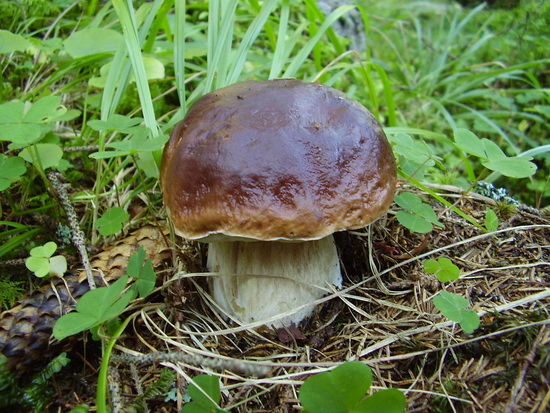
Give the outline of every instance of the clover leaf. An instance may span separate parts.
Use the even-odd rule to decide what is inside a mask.
[[[129,218],[128,213],[123,209],[119,207],[113,207],[105,212],[98,220],[97,218],[96,225],[98,226],[100,234],[106,236],[112,235],[117,233],[122,230],[123,225]]]
[[[21,158],[16,156],[12,157],[8,157],[0,153],[0,191],[7,189],[10,185],[26,172],[26,168],[24,160]]]
[[[61,97],[52,95],[41,98],[34,102],[11,101],[0,104],[0,141],[9,141],[15,144],[24,146],[35,143],[44,137],[46,133],[52,130],[56,121],[65,121],[73,119],[81,113],[76,110],[67,110],[61,103]]]
[[[226,412],[226,410],[220,409],[218,406],[221,400],[220,383],[219,378],[205,374],[201,374],[193,378],[188,387],[188,393],[192,400],[190,403],[186,403],[181,410],[182,413],[217,413]]]
[[[488,169],[509,177],[516,178],[523,178],[531,176],[536,172],[537,168],[535,164],[531,162],[532,157],[525,156],[507,157],[496,143],[485,138],[480,139],[473,133],[467,129],[457,128],[454,132],[455,145],[460,149],[470,154],[480,158],[482,165]]]
[[[445,226],[437,220],[437,215],[431,206],[425,203],[415,194],[409,192],[405,192],[395,196],[394,201],[404,209],[397,212],[397,218],[399,222],[410,230],[421,233],[426,233],[432,231],[434,225],[441,227]]]
[[[453,281],[459,278],[459,274],[460,270],[456,265],[454,265],[450,259],[444,257],[440,257],[437,261],[431,259],[424,261],[424,270],[429,273],[436,275],[439,281],[444,282]]]
[[[108,287],[100,287],[86,292],[78,301],[76,307],[76,311],[66,314],[59,318],[54,325],[53,334],[56,339],[61,340],[66,337],[70,336],[95,327],[116,317],[121,314],[135,296],[135,291],[132,289],[123,294],[122,293],[129,279],[129,275],[124,275]]]
[[[45,244],[31,249],[30,256],[26,259],[25,264],[30,271],[34,272],[36,276],[41,278],[47,275],[59,276],[60,278],[67,271],[67,263],[66,258],[60,255],[52,257],[58,246],[53,242],[48,242]]]
[[[144,297],[152,291],[155,285],[156,279],[156,275],[152,266],[152,260],[150,259],[145,260],[146,253],[142,245],[129,259],[127,267],[127,274],[137,279],[135,286],[140,297]]]
[[[461,296],[446,291],[442,291],[433,298],[433,303],[441,312],[444,316],[453,321],[458,322],[466,333],[470,334],[479,327],[480,321],[479,317],[475,311],[466,308],[469,304],[468,300]]]

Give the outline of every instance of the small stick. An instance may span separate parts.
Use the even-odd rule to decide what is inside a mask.
[[[66,213],[70,228],[72,229],[73,233],[71,238],[73,243],[79,251],[87,276],[87,278],[90,289],[95,289],[96,287],[85,244],[85,236],[79,225],[78,218],[69,198],[65,185],[60,182],[59,178],[60,174],[56,172],[49,172],[47,175],[52,185],[59,197],[62,205]]]
[[[211,368],[218,371],[222,370],[226,370],[249,376],[260,377],[264,377],[268,375],[270,371],[269,367],[251,363],[243,360],[225,358],[219,359],[215,359],[209,358],[195,354],[189,354],[177,351],[178,352],[154,352],[147,354],[131,355],[127,354],[121,355],[112,355],[111,360],[124,363],[142,363],[147,364],[165,362],[173,362],[171,363],[181,362],[204,367]]]

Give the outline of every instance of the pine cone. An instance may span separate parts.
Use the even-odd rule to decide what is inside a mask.
[[[62,279],[53,279],[50,284],[23,297],[18,304],[0,315],[0,352],[8,358],[7,367],[18,375],[38,370],[62,351],[69,350],[80,337],[80,335],[69,337],[60,342],[53,338],[52,333],[54,323],[61,315],[73,310],[77,299],[85,293],[89,288],[85,272],[81,272],[78,276],[69,274]],[[152,258],[154,268],[170,257],[170,251],[165,241],[162,231],[152,226],[147,226],[140,229],[97,254],[91,261],[95,276],[96,284],[100,286],[117,279],[124,274],[129,257],[141,246],[145,249],[147,258]]]

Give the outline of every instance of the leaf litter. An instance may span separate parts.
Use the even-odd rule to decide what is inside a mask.
[[[140,388],[160,375],[165,366],[179,374],[175,389],[180,401],[167,402],[162,395],[148,401],[152,411],[180,411],[186,378],[205,372],[219,376],[222,382],[222,406],[234,412],[299,412],[298,388],[310,374],[327,371],[345,361],[360,360],[373,368],[373,391],[391,387],[405,392],[408,412],[544,412],[550,401],[550,330],[549,325],[550,269],[549,255],[550,223],[547,211],[503,208],[496,231],[484,232],[418,190],[402,185],[401,190],[413,191],[433,206],[444,228],[435,227],[429,234],[412,233],[397,222],[395,205],[388,215],[367,229],[336,234],[345,280],[344,288],[320,299],[313,316],[284,334],[265,327],[240,326],[222,319],[208,295],[208,275],[205,271],[205,247],[176,238],[174,245],[166,231],[146,225],[99,253],[91,263],[109,283],[124,274],[129,255],[143,245],[163,283],[147,300],[129,308],[124,316],[132,313],[136,316],[117,345],[111,364],[125,392],[117,398],[128,404],[139,397]],[[11,349],[12,367],[35,369],[65,348],[71,348],[72,364],[64,369],[54,386],[58,393],[57,403],[69,408],[82,403],[94,405],[96,375],[100,356],[98,343],[69,338],[60,344],[49,341],[49,333],[58,314],[60,300],[67,309],[87,286],[84,275],[67,277],[70,295],[60,279],[43,291],[35,291],[0,318],[0,348],[4,354]],[[481,319],[480,327],[471,334],[464,333],[457,323],[444,318],[431,300],[442,289],[463,296]],[[499,214],[499,206],[488,198],[447,187],[438,193],[483,225],[488,206]],[[460,268],[459,280],[444,284],[424,269],[424,261],[444,257]],[[74,369],[82,379],[76,380],[69,369]]]

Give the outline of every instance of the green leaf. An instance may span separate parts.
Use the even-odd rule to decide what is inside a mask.
[[[56,255],[58,256],[54,256],[49,259],[49,275],[52,276],[63,277],[63,276],[67,270],[67,262],[65,257],[61,255]]]
[[[418,165],[432,166],[436,163],[432,160],[433,157],[433,153],[427,144],[422,140],[413,140],[411,136],[407,134],[397,134],[391,137],[391,141],[395,144],[393,148],[394,152],[413,162]]]
[[[26,267],[36,275],[36,276],[41,278],[47,276],[50,270],[50,264],[48,258],[40,257],[31,257],[26,258],[25,263]]]
[[[532,110],[546,117],[546,118],[550,118],[550,105],[535,105]]]
[[[135,296],[134,290],[129,290],[123,296],[122,293],[128,281],[129,276],[125,275],[108,287],[100,287],[89,291],[82,296],[78,301],[76,307],[76,311],[62,316],[57,321],[54,326],[53,333],[55,338],[60,340],[68,336],[72,335],[99,325],[121,314]]]
[[[105,212],[98,220],[97,218],[96,225],[98,226],[100,234],[104,236],[112,235],[118,233],[122,228],[124,223],[129,219],[129,215],[122,208],[118,207],[113,207]]]
[[[397,218],[400,223],[412,231],[420,233],[427,233],[433,230],[433,226],[425,219],[421,216],[417,214],[406,211],[398,211],[396,215]]]
[[[12,123],[14,124],[4,124],[0,125],[0,141],[9,141],[18,144],[24,145],[31,144],[39,140],[44,135],[45,129],[36,124]]]
[[[143,247],[140,247],[129,259],[127,267],[127,274],[137,279],[135,286],[140,297],[146,297],[154,288],[156,280],[156,275],[153,269],[151,259],[145,260],[146,253]]]
[[[496,231],[498,228],[499,222],[498,218],[496,214],[492,209],[486,207],[486,211],[484,224],[487,231],[492,232]]]
[[[10,185],[26,172],[26,168],[24,160],[21,158],[16,156],[10,157],[0,154],[0,191],[7,189]]]
[[[58,96],[46,96],[34,102],[25,114],[23,121],[26,123],[46,123],[54,121],[59,117],[65,115],[67,109],[61,105],[61,98]]]
[[[454,131],[454,137],[456,145],[461,149],[468,153],[476,156],[480,158],[485,158],[485,153],[483,147],[479,138],[472,132],[466,129],[459,128]]]
[[[47,258],[51,257],[56,250],[57,246],[55,242],[48,242],[42,246],[34,247],[36,248],[31,249],[30,254],[33,257],[42,257]]]
[[[396,215],[399,222],[410,230],[420,233],[426,233],[433,230],[433,225],[443,227],[444,225],[437,220],[437,215],[431,206],[422,202],[422,200],[415,194],[408,192],[404,192],[395,196],[394,201],[405,210],[401,211],[398,211]]]
[[[17,51],[24,51],[32,46],[32,43],[20,35],[14,34],[6,30],[0,30],[0,53],[11,53]]]
[[[65,51],[73,58],[78,58],[100,53],[114,53],[120,46],[123,42],[122,35],[117,31],[111,29],[101,28],[88,28],[76,32],[69,36],[64,42]]]
[[[11,101],[0,104],[0,124],[7,123],[19,123],[23,122],[25,106],[24,102],[18,101]]]
[[[433,298],[433,303],[441,312],[444,316],[451,320],[459,323],[464,331],[469,334],[473,332],[480,324],[479,316],[473,310],[465,309],[469,304],[468,300],[458,295],[450,293],[446,291],[441,291],[438,295]]]
[[[63,156],[63,151],[59,145],[48,143],[39,143],[24,149],[18,155],[30,163],[35,164],[43,169],[59,167]]]
[[[93,315],[76,312],[71,312],[60,317],[53,326],[53,335],[57,340],[61,340],[66,337],[74,335],[91,328],[97,324],[97,318]]]
[[[348,412],[361,401],[370,387],[372,380],[372,372],[368,366],[358,361],[344,363],[330,371],[315,375],[308,378],[301,387],[299,393],[299,398],[302,405],[305,410],[312,413],[343,413]]]
[[[490,160],[495,160],[505,159],[507,156],[496,143],[490,140],[486,139],[482,139],[481,141],[486,158]]]
[[[222,410],[211,408],[205,408],[201,406],[195,402],[191,402],[186,404],[182,407],[182,408],[180,412],[183,413],[215,413]]]
[[[446,282],[455,280],[459,278],[460,271],[458,267],[452,263],[450,259],[444,257],[440,257],[437,261],[431,259],[424,261],[424,270],[429,273],[434,274],[442,282]]]
[[[405,411],[407,402],[404,394],[400,391],[396,389],[385,389],[377,392],[366,398],[361,402],[352,411],[352,413],[402,413]]]
[[[215,412],[219,411],[218,405],[221,399],[220,386],[219,379],[215,376],[205,374],[201,374],[193,378],[188,387],[188,391],[190,396],[195,403],[206,411],[209,412]],[[204,394],[205,392],[209,397]],[[200,409],[195,411],[201,411]]]
[[[98,120],[94,120],[88,121],[87,125],[93,129],[98,131],[109,130],[116,130],[123,133],[132,133],[135,127],[143,122],[143,118],[136,117],[132,118],[117,114],[112,114],[106,121]]]
[[[487,161],[482,161],[482,165],[491,170],[496,171],[505,176],[515,178],[525,178],[531,176],[536,173],[537,167],[534,163],[530,162],[531,157],[513,157]]]
[[[531,162],[532,157],[507,157],[497,144],[487,139],[480,139],[469,130],[459,128],[454,131],[455,142],[458,147],[468,153],[480,158],[483,166],[502,175],[514,178],[524,178],[533,175],[537,169],[536,165]]]

